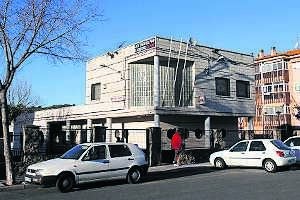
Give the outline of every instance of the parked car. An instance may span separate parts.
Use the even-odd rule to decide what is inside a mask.
[[[284,145],[285,144],[295,151],[296,159],[297,164],[300,164],[300,136],[292,136],[294,137],[289,137],[288,139],[284,141]]]
[[[26,169],[25,182],[34,183],[45,185],[54,185],[54,183],[60,192],[68,192],[76,185],[83,183],[103,180],[106,179],[119,179],[123,178],[127,180],[128,183],[135,183],[139,182],[142,176],[146,175],[148,168],[148,164],[145,158],[144,152],[135,144],[123,143],[85,143],[83,144],[79,144],[68,151],[59,158],[53,159],[31,165]]]
[[[232,146],[229,150],[225,150],[217,152],[211,154],[209,160],[212,165],[217,168],[225,168],[228,166],[235,166],[258,167],[262,167],[268,172],[275,172],[279,167],[284,166],[289,166],[295,163],[296,159],[294,151],[279,140],[269,139],[256,139],[252,140],[244,140],[239,142]]]

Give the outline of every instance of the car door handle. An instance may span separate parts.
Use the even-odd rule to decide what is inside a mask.
[[[244,154],[246,153],[242,153],[240,154]]]
[[[134,160],[134,158],[128,158],[128,160]]]

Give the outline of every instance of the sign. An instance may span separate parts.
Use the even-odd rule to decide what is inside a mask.
[[[140,42],[136,44],[135,45],[135,52],[137,53],[141,52],[146,51],[155,47],[156,46],[155,42],[155,38],[154,38]]]
[[[199,102],[197,103],[201,105],[205,104],[206,100],[205,101],[205,96],[199,96],[197,100]]]
[[[125,96],[115,96],[111,97],[111,102],[118,102],[125,101]]]

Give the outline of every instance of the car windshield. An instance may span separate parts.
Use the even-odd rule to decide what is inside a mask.
[[[89,147],[89,145],[76,145],[76,146],[69,150],[59,158],[66,159],[76,159],[76,160],[80,158],[80,157]]]
[[[282,150],[290,150],[290,148],[285,144],[283,142],[279,140],[272,140],[271,143],[279,149]]]

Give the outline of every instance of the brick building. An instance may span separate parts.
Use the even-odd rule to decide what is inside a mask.
[[[298,49],[291,50],[281,53],[276,51],[275,47],[272,47],[269,55],[265,55],[263,50],[260,51],[258,56],[255,60],[255,77],[256,99],[256,108],[255,129],[264,132],[272,131],[283,132],[285,133],[282,139],[283,139],[293,134],[297,134],[297,132],[300,128],[299,112],[300,98],[300,50]]]

